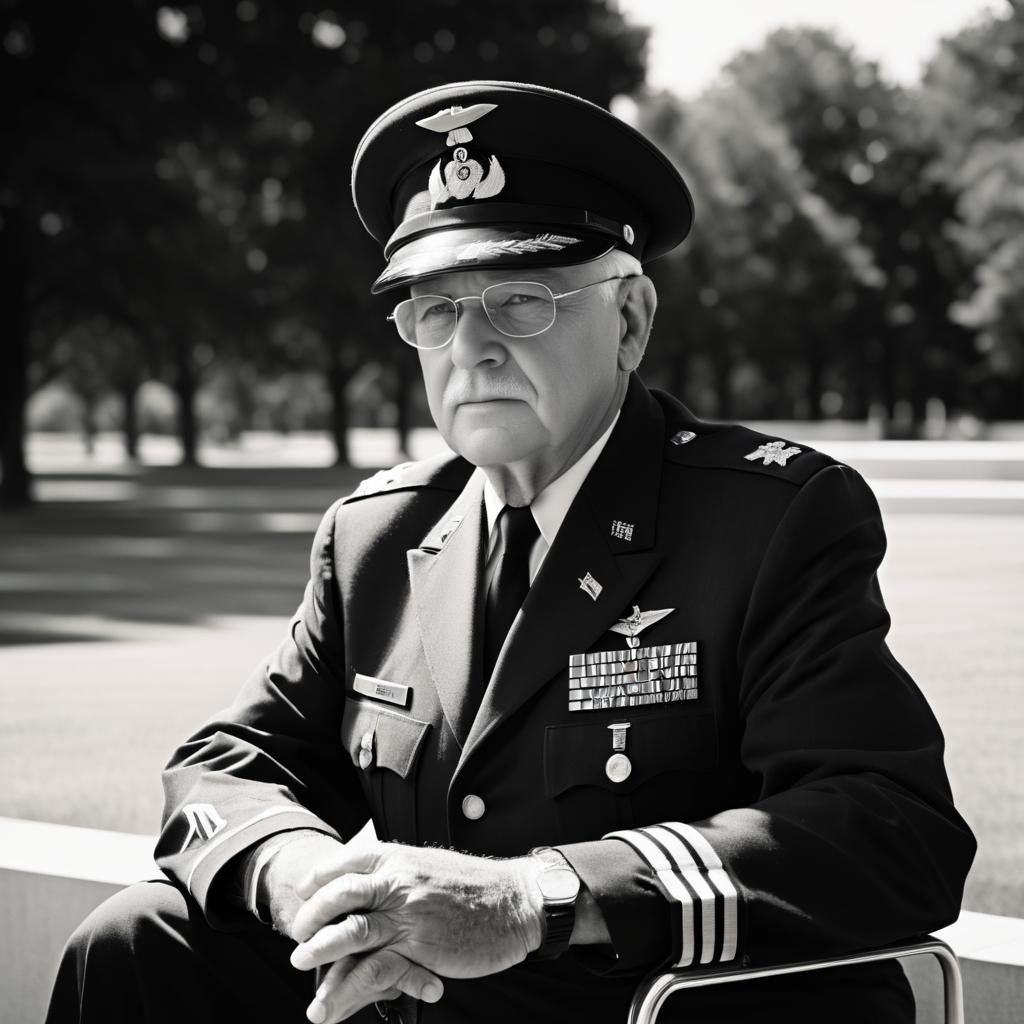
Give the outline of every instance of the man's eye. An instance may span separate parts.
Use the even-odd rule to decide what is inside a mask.
[[[502,300],[502,306],[510,306],[523,305],[539,301],[538,296],[525,293],[515,293],[508,296]]]
[[[422,319],[436,318],[446,316],[450,316],[452,312],[451,306],[446,303],[435,303],[423,309],[420,315]]]

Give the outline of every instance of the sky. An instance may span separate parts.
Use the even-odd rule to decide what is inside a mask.
[[[654,88],[666,88],[683,97],[692,97],[713,81],[719,69],[740,49],[755,47],[775,28],[799,25],[833,28],[866,59],[875,60],[890,78],[905,85],[917,81],[923,63],[933,54],[938,40],[957,31],[987,9],[1000,10],[1009,0],[709,0],[619,0],[619,7],[631,21],[650,26],[648,84]]]

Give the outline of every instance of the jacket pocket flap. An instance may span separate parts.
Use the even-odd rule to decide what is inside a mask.
[[[414,767],[431,724],[389,710],[369,702],[347,698],[342,727],[342,741],[356,766],[362,768],[378,767],[386,768],[406,779]],[[372,757],[368,762],[364,753],[362,763],[360,755],[367,749]]]
[[[717,734],[712,710],[652,717],[631,718],[624,716],[614,722],[630,722],[630,728],[626,732],[626,754],[631,767],[627,778],[617,783],[608,777],[605,766],[613,754],[611,722],[606,719],[546,727],[544,759],[546,796],[554,797],[576,786],[597,786],[618,793],[629,793],[648,780],[663,773],[675,771],[688,772],[712,771],[717,761]]]

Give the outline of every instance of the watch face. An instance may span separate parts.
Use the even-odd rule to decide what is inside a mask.
[[[549,902],[572,901],[577,897],[580,885],[580,880],[574,871],[568,868],[553,868],[541,872],[537,878],[539,889],[544,900]]]

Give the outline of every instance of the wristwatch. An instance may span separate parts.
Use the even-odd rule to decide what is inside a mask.
[[[529,955],[529,960],[544,960],[558,958],[568,949],[575,922],[575,909],[581,886],[579,877],[562,854],[551,847],[538,847],[531,850],[530,854],[543,863],[535,879],[542,898],[545,921],[545,933],[540,947]]]

